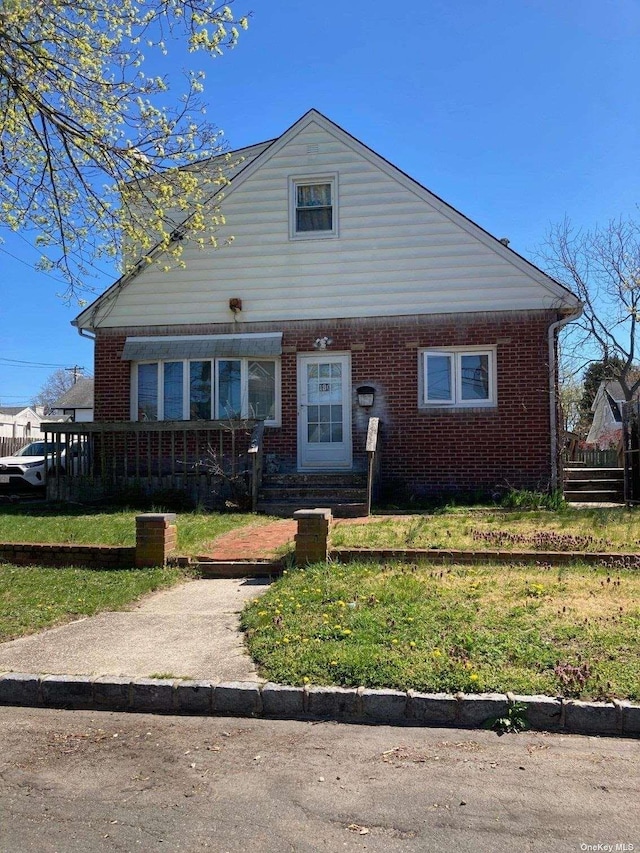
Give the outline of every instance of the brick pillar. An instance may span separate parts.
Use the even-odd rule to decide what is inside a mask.
[[[177,542],[176,513],[149,513],[136,516],[136,541],[135,562],[137,568],[160,566],[166,565],[169,554],[175,551]]]
[[[326,508],[296,510],[293,515],[298,525],[295,540],[295,556],[297,565],[306,565],[310,563],[326,561],[328,557],[328,537],[332,516],[331,510]]]

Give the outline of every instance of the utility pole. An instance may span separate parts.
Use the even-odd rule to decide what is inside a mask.
[[[68,372],[73,372],[73,384],[75,385],[77,382],[79,377],[82,373],[84,371],[84,367],[76,365],[69,368],[64,368]]]

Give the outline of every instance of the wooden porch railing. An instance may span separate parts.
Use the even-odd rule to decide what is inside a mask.
[[[48,423],[41,425],[45,440],[53,445],[47,480],[47,498],[59,500],[82,500],[87,498],[116,496],[129,488],[151,496],[156,492],[172,490],[185,492],[195,503],[215,503],[215,495],[253,505],[254,480],[261,467],[263,423],[254,421],[217,420],[213,421]],[[254,443],[257,449],[250,453]]]

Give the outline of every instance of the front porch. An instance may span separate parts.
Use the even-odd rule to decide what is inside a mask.
[[[42,425],[44,439],[54,447],[48,464],[46,495],[49,500],[89,503],[101,500],[135,501],[155,498],[210,508],[237,508],[290,517],[296,509],[312,506],[325,506],[334,509],[336,515],[367,515],[377,486],[379,467],[378,418],[370,418],[365,453],[360,471],[284,473],[272,465],[265,466],[265,431],[263,421],[249,420],[48,423]]]

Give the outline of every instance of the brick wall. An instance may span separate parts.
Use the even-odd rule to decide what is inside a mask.
[[[28,543],[0,543],[0,560],[10,564],[22,566],[37,565],[59,567],[73,566],[82,568],[99,569],[132,568],[135,564],[135,548],[130,547]]]
[[[96,337],[96,420],[129,420],[130,367],[119,358],[127,335],[251,332],[283,331],[282,380],[282,427],[265,431],[265,452],[275,454],[284,465],[296,465],[297,417],[296,353],[313,351],[314,339],[327,335],[333,339],[330,352],[351,352],[352,365],[354,461],[362,460],[368,415],[380,416],[383,442],[382,477],[389,486],[404,484],[411,494],[435,494],[492,490],[507,483],[515,487],[546,488],[551,477],[547,330],[558,317],[555,312],[536,311],[345,320],[274,323],[242,323],[240,327],[230,325],[99,330]],[[422,347],[489,346],[497,346],[497,407],[489,409],[424,411],[418,408],[418,349]],[[357,406],[355,389],[364,383],[376,388],[376,403],[367,414]]]

